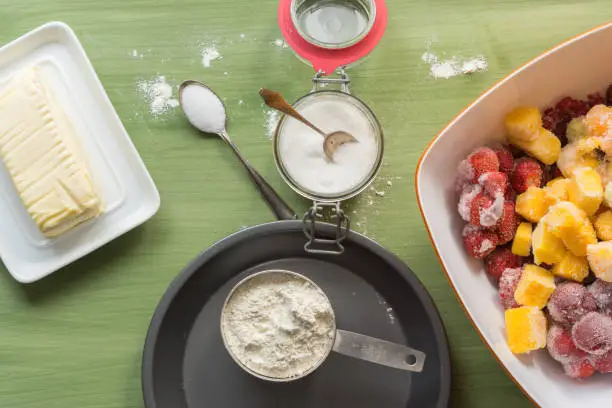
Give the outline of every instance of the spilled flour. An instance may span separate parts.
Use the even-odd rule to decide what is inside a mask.
[[[178,99],[173,98],[173,88],[166,80],[165,76],[160,75],[155,78],[150,80],[141,80],[137,82],[137,88],[140,94],[142,95],[149,106],[150,113],[155,117],[165,113],[173,109],[179,105]]]
[[[282,39],[276,39],[272,44],[277,47],[282,48],[288,48],[288,44]]]
[[[214,42],[212,45],[206,46],[201,49],[202,65],[206,68],[210,67],[212,61],[218,60],[223,58],[221,54],[218,51]]]
[[[422,61],[430,65],[430,75],[437,79],[441,78],[446,79],[456,76],[470,74],[477,72],[486,71],[488,67],[488,62],[482,54],[475,57],[467,59],[456,56],[454,56],[449,59],[442,60],[437,56],[428,50],[421,57]]]

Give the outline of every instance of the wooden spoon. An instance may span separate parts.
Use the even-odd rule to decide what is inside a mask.
[[[262,88],[259,93],[265,104],[271,108],[290,116],[306,125],[324,137],[323,144],[323,149],[326,156],[330,161],[333,161],[333,155],[339,147],[346,143],[358,142],[352,135],[344,131],[336,131],[329,133],[324,132],[305,118],[299,113],[284,99],[280,93],[267,89]]]

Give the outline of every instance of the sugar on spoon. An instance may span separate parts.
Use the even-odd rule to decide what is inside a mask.
[[[231,140],[226,130],[227,119],[225,106],[222,101],[209,87],[198,81],[192,80],[186,80],[179,86],[179,101],[182,109],[191,125],[203,132],[220,136],[232,150],[246,169],[252,180],[278,219],[283,220],[296,219],[297,217],[295,213],[255,169],[245,159]]]
[[[329,133],[324,132],[305,118],[298,112],[284,99],[280,93],[267,89],[262,88],[259,93],[266,105],[287,115],[290,116],[306,125],[324,137],[323,144],[323,149],[326,156],[330,161],[333,161],[333,154],[339,147],[346,143],[358,142],[352,135],[344,131],[336,131]]]

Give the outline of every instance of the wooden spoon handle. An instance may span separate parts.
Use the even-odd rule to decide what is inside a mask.
[[[267,89],[261,88],[259,93],[262,98],[267,106],[283,113],[296,119],[300,121],[314,130],[320,134],[325,137],[327,135],[323,131],[314,125],[299,113],[284,99],[280,93]]]

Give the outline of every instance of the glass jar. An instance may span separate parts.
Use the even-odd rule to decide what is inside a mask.
[[[313,205],[304,216],[305,232],[309,240],[305,246],[306,251],[320,253],[342,253],[343,249],[341,243],[350,229],[350,219],[341,208],[341,203],[361,193],[372,183],[381,166],[384,149],[384,140],[382,128],[374,113],[364,102],[350,93],[349,87],[350,81],[346,73],[341,72],[339,78],[324,77],[319,73],[315,75],[311,92],[298,99],[293,105],[296,110],[327,132],[341,130],[349,132],[358,140],[357,144],[349,143],[335,153],[333,163],[326,160],[323,148],[323,137],[292,118],[283,115],[277,124],[273,141],[273,149],[274,159],[278,170],[285,182],[296,192],[304,197],[313,201]],[[331,208],[332,215],[336,220],[338,234],[333,240],[316,238],[316,223],[326,207]],[[321,85],[340,85],[340,90],[321,89]],[[319,244],[328,245],[328,249],[320,250],[315,248]]]

